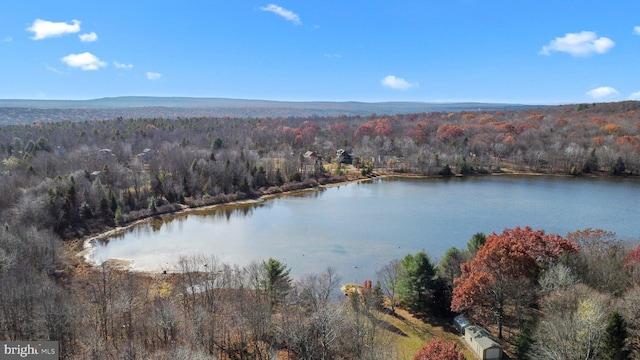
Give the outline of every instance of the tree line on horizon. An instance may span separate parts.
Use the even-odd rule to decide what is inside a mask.
[[[347,179],[347,165],[355,165],[353,169],[429,175],[479,174],[499,171],[504,167],[521,171],[578,175],[631,176],[640,174],[640,113],[635,102],[537,109],[409,114],[409,115],[315,117],[315,118],[117,118],[82,122],[47,122],[0,127],[0,336],[7,339],[44,338],[61,341],[65,357],[92,356],[140,358],[153,352],[170,358],[181,350],[187,358],[196,354],[224,354],[232,358],[246,358],[249,344],[257,354],[273,336],[259,332],[273,324],[265,321],[284,321],[281,306],[263,295],[263,283],[250,274],[263,274],[262,270],[222,268],[228,290],[191,294],[187,289],[168,282],[155,282],[136,274],[122,273],[109,269],[91,269],[73,260],[74,240],[134,220],[191,206],[209,205]],[[290,316],[300,321],[287,325],[311,326],[313,339],[289,339],[300,346],[296,351],[330,351],[322,336],[340,338],[326,323],[336,319],[349,319],[366,328],[373,326],[369,310],[372,302],[359,299],[345,308],[314,308],[298,298]],[[595,291],[623,299],[635,289],[618,277],[602,278],[601,266],[624,260],[618,245],[602,249],[593,244],[593,259],[582,260],[581,267],[572,263],[568,265],[574,272],[579,268],[581,285],[570,285],[591,296]],[[455,265],[445,277],[438,268],[429,277],[415,275],[418,282],[404,284],[417,298],[404,298],[402,305],[417,311],[445,311],[434,307],[433,297],[454,294]],[[524,332],[528,318],[511,319],[510,311],[515,306],[535,305],[538,311],[555,299],[536,292],[535,300],[506,298],[500,319],[510,329]],[[358,327],[342,327],[344,339],[359,337],[361,355],[372,344],[371,335]],[[413,254],[405,265],[412,269],[429,269],[427,254]],[[232,320],[238,328],[198,328],[208,322],[202,319]],[[549,264],[518,280],[533,284],[553,268]],[[353,164],[336,164],[336,150],[347,149],[356,156]],[[315,289],[308,290],[301,284],[290,290],[317,304]],[[254,326],[250,333],[261,338],[237,337],[238,328]],[[488,322],[495,310],[478,312],[478,321]],[[310,324],[306,315],[326,319],[325,324]],[[185,269],[181,279],[201,273]],[[628,320],[630,329],[637,329],[637,319]],[[585,282],[585,273],[599,281]],[[302,349],[308,341],[316,345],[311,349]],[[605,302],[582,305],[591,309]],[[568,308],[577,303],[561,299]],[[502,289],[509,296],[525,296]],[[268,349],[277,348],[280,343],[269,343]]]

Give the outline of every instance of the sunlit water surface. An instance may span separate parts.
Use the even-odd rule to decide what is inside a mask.
[[[89,259],[99,263],[107,259],[133,259],[133,269],[154,271],[173,270],[179,257],[197,254],[214,255],[222,262],[244,266],[255,260],[278,259],[289,266],[294,277],[323,271],[330,266],[335,268],[343,281],[361,281],[375,278],[375,271],[391,260],[424,250],[436,261],[451,247],[465,248],[472,235],[477,232],[488,234],[519,226],[527,226],[562,235],[586,228],[599,228],[615,232],[619,238],[636,241],[640,236],[640,180],[620,180],[553,177],[489,176],[485,177],[410,180],[404,179],[382,179],[304,192],[247,205],[225,206],[200,214],[187,214],[166,222],[156,221],[140,225],[106,242],[100,241]]]

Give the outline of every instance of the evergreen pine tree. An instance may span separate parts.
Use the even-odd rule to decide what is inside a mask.
[[[627,333],[626,324],[621,314],[616,309],[609,317],[608,324],[605,330],[602,345],[602,358],[608,360],[625,360],[630,359],[630,352],[626,343],[627,337]]]
[[[408,254],[401,261],[401,268],[402,270],[398,288],[401,302],[405,304],[408,309],[421,312],[429,310],[431,303],[431,293],[434,284],[435,268],[425,251],[421,251],[414,255]]]
[[[288,269],[286,264],[270,257],[267,262],[263,263],[264,272],[264,276],[261,280],[261,285],[269,298],[272,306],[275,306],[283,300],[292,288],[290,275],[290,269]]]

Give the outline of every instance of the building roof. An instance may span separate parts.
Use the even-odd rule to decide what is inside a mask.
[[[500,344],[492,338],[486,330],[478,326],[473,325],[466,327],[465,331],[468,336],[473,338],[483,350],[494,348],[501,348]]]

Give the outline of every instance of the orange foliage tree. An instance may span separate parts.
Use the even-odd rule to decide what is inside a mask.
[[[453,340],[448,343],[447,344],[443,338],[436,338],[427,345],[422,346],[418,353],[414,356],[414,360],[464,360],[465,358],[462,352]]]
[[[618,134],[622,132],[624,130],[623,129],[620,125],[614,124],[607,124],[602,127],[602,130],[609,134]]]
[[[618,137],[615,142],[616,145],[627,145],[638,146],[640,143],[640,141],[637,136],[634,136],[625,135]]]
[[[466,312],[470,317],[483,322],[488,322],[493,318],[498,326],[499,335],[502,339],[502,329],[506,306],[511,305],[517,307],[530,298],[533,285],[541,271],[545,269],[560,255],[566,252],[575,252],[578,248],[575,244],[555,234],[545,234],[544,230],[533,230],[529,227],[522,228],[518,227],[514,229],[506,229],[500,234],[494,233],[487,238],[486,242],[478,251],[475,258],[461,265],[462,275],[456,279],[451,308],[455,312]]]
[[[604,137],[600,136],[595,136],[593,140],[593,147],[599,147],[605,144],[606,140]]]

